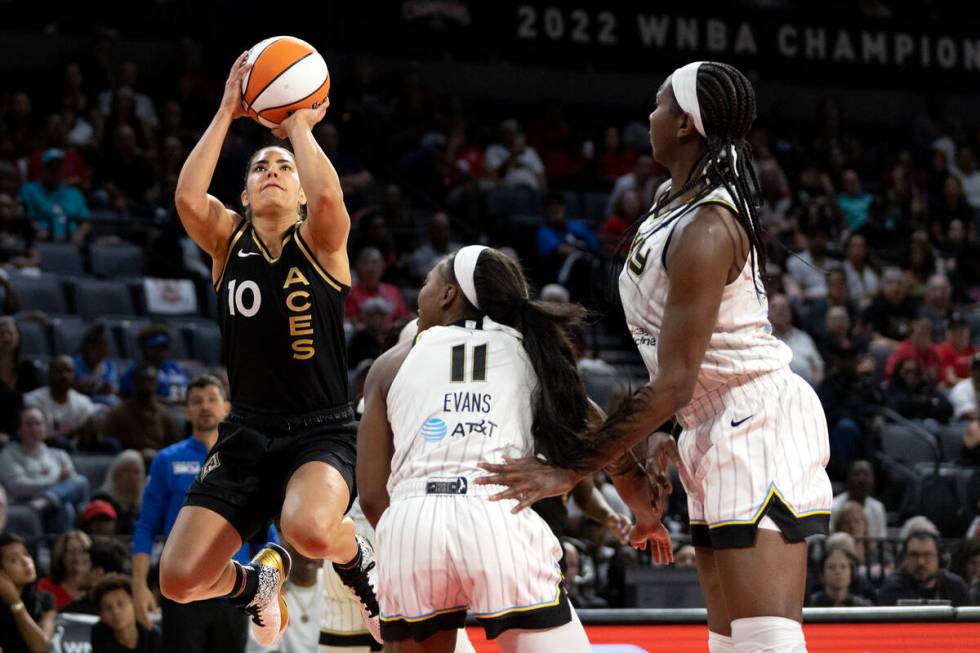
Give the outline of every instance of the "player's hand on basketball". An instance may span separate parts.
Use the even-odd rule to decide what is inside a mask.
[[[290,138],[298,130],[302,130],[308,132],[312,130],[313,126],[320,122],[324,117],[329,104],[329,97],[316,108],[306,108],[297,110],[279,124],[279,126],[272,129],[273,135],[280,139]]]
[[[135,610],[137,620],[147,628],[151,627],[149,617],[149,613],[157,611],[157,605],[154,595],[145,582],[134,581],[132,585]]]
[[[517,513],[543,499],[568,493],[583,477],[575,471],[551,466],[544,463],[535,457],[516,459],[504,456],[504,464],[482,463],[478,466],[491,474],[474,480],[475,484],[486,485],[492,484],[508,486],[506,490],[491,496],[489,500],[496,501],[510,499],[516,500],[518,504],[512,509],[512,513]]]
[[[638,516],[637,522],[633,527],[629,535],[629,541],[632,546],[640,550],[646,550],[649,542],[651,556],[654,563],[661,565],[670,564],[673,560],[672,543],[669,532],[659,519],[651,520],[643,516]]]
[[[226,82],[220,106],[220,111],[227,113],[233,120],[244,115],[245,110],[242,98],[242,80],[245,74],[251,69],[252,65],[245,63],[249,51],[244,51],[236,60],[232,66]]]

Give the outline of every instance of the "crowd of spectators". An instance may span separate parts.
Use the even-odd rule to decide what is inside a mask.
[[[39,324],[49,336],[56,315],[32,309],[32,297],[17,292],[18,279],[51,276],[42,245],[67,242],[85,259],[95,247],[130,243],[142,247],[145,277],[190,279],[197,289],[197,319],[209,320],[210,262],[185,236],[173,209],[173,191],[182,162],[206,123],[221,83],[191,55],[165,78],[144,79],[136,62],[80,55],[39,76],[39,86],[0,91],[0,503],[0,532],[9,516],[11,529],[0,541],[0,598],[12,604],[21,596],[37,628],[46,629],[51,612],[88,601],[88,611],[101,613],[102,650],[153,650],[154,635],[130,617],[149,606],[153,582],[146,580],[155,538],[166,534],[187,484],[160,470],[149,475],[159,525],[139,534],[146,507],[147,470],[178,455],[189,470],[207,453],[188,390],[202,372],[223,373],[200,359],[184,358],[186,333],[165,319],[130,333],[111,320],[91,320],[76,346],[43,356],[25,354],[27,327]],[[812,605],[860,605],[936,599],[980,604],[980,476],[957,486],[960,509],[948,520],[931,519],[902,534],[901,522],[920,513],[909,490],[927,474],[888,451],[895,425],[937,447],[936,462],[966,474],[980,463],[980,310],[978,130],[922,116],[915,131],[872,140],[829,97],[821,102],[812,125],[775,122],[765,109],[751,135],[769,260],[765,275],[773,333],[793,350],[792,368],[818,390],[830,426],[832,478],[836,488],[832,536],[812,545]],[[643,108],[578,125],[561,105],[492,113],[426,86],[416,74],[384,69],[365,56],[337,71],[330,112],[314,134],[340,174],[353,224],[349,251],[355,278],[346,307],[352,394],[370,362],[394,342],[414,310],[418,289],[430,267],[466,242],[484,242],[508,249],[553,301],[582,301],[599,317],[573,334],[587,388],[609,409],[640,381],[642,369],[615,301],[615,274],[625,257],[631,228],[667,176],[650,155]],[[623,569],[642,557],[612,537],[614,517],[627,510],[601,477],[596,490],[607,499],[608,521],[598,524],[570,501],[565,541],[569,595],[582,606],[625,605]],[[226,141],[211,191],[235,208],[250,151],[271,139],[265,129],[242,119]],[[678,565],[690,566],[682,492],[677,484],[667,521],[678,542]],[[96,456],[112,460],[99,487],[77,465]],[[136,532],[137,583],[132,586],[118,575],[132,573],[129,555],[111,544],[131,541]],[[46,574],[35,584],[33,553]],[[132,336],[131,359],[117,356]],[[25,642],[37,635],[17,621]]]

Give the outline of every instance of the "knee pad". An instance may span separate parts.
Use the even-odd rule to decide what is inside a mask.
[[[801,624],[793,620],[781,617],[764,616],[738,619],[732,622],[732,637],[735,653],[806,653],[806,646]]]

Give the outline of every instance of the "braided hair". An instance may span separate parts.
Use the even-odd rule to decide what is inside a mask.
[[[705,62],[699,67],[697,77],[697,96],[706,137],[702,151],[693,164],[682,187],[662,193],[649,213],[641,217],[640,222],[651,214],[656,214],[673,200],[696,188],[700,188],[689,204],[693,208],[694,203],[719,187],[724,187],[733,199],[737,210],[735,216],[747,235],[750,246],[751,263],[756,271],[765,271],[766,257],[758,211],[759,184],[752,164],[752,152],[746,137],[757,115],[754,89],[746,76],[733,66],[717,62]],[[763,294],[757,275],[755,283],[758,291]],[[675,100],[673,111],[683,112]]]

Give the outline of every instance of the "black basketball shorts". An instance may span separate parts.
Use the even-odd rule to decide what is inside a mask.
[[[357,422],[353,420],[353,413],[348,406],[346,411],[334,409],[319,414],[290,418],[255,417],[233,413],[219,425],[219,436],[197,478],[189,488],[185,505],[204,507],[222,516],[236,529],[245,542],[279,516],[289,479],[304,464],[314,461],[324,462],[338,471],[347,483],[350,498],[347,511],[356,497],[355,467]]]

